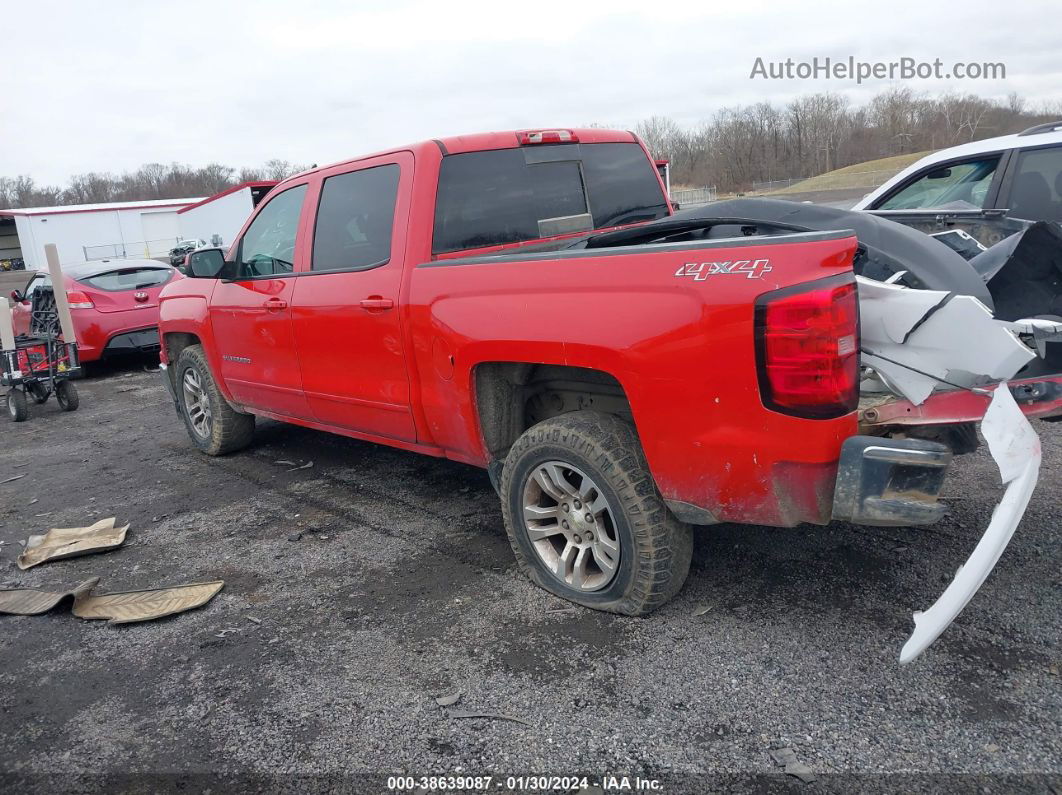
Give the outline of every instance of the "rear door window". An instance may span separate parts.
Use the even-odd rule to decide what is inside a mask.
[[[1062,146],[1020,151],[1009,199],[1009,215],[1026,220],[1062,221]]]
[[[324,181],[316,220],[311,270],[315,271],[364,270],[383,265],[390,260],[393,224],[400,172],[398,164],[389,164],[330,177]]]
[[[982,209],[999,161],[999,155],[970,161],[933,167],[878,203],[873,209],[886,210],[927,209],[971,210]]]
[[[669,213],[655,167],[640,146],[634,143],[599,143],[532,146],[445,156],[442,163],[434,229],[433,253],[442,253],[526,241],[567,233],[653,220]]]
[[[81,283],[106,291],[116,292],[121,291],[146,289],[159,286],[169,281],[173,273],[173,269],[157,268],[136,268],[115,270],[80,279]]]

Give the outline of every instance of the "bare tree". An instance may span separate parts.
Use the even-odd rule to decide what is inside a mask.
[[[1032,108],[1014,92],[1002,100],[987,100],[971,94],[948,94],[933,98],[903,86],[882,91],[862,107],[852,107],[843,96],[827,93],[802,95],[782,107],[766,102],[722,109],[711,118],[686,129],[669,117],[657,114],[638,123],[635,129],[654,156],[671,161],[672,184],[714,185],[724,190],[744,190],[759,182],[807,177],[833,169],[901,153],[913,153],[1018,131],[1033,125],[1062,119],[1062,100]],[[175,163],[149,163],[121,175],[93,171],[73,176],[66,187],[38,186],[30,176],[0,177],[0,208],[137,200],[185,198],[211,195],[241,182],[284,179],[307,168],[282,159],[271,159],[259,167],[235,169],[217,162],[198,167]]]
[[[266,180],[267,178],[263,169],[257,168],[245,168],[240,169],[236,177],[237,183],[254,182]]]
[[[299,171],[299,167],[295,166],[288,161],[279,159],[271,159],[264,164],[264,171],[267,179],[276,180],[282,180]]]
[[[971,95],[947,95],[933,99],[902,86],[882,92],[863,107],[852,107],[843,96],[831,94],[802,95],[781,108],[767,103],[724,109],[694,130],[684,130],[667,117],[656,116],[646,120],[637,128],[655,153],[672,157],[672,184],[715,184],[723,190],[745,190],[756,182],[813,176],[818,173],[895,154],[923,151],[1021,130],[1036,123],[1062,118],[1062,102],[1029,111],[1019,96],[1009,96],[1005,101],[987,100]]]
[[[26,175],[19,175],[11,181],[10,189],[13,207],[40,206],[51,206],[59,204],[61,196],[61,190],[53,186],[37,186],[33,178]]]
[[[8,209],[14,206],[14,180],[7,177],[0,177],[0,209]]]
[[[211,163],[196,172],[197,180],[208,194],[218,193],[233,185],[233,176],[236,169],[216,163]]]
[[[654,157],[672,159],[675,142],[677,137],[682,135],[681,129],[674,120],[665,117],[655,116],[640,122],[635,126],[635,132],[645,143],[647,147]]]
[[[978,133],[982,128],[985,118],[993,108],[999,109],[999,106],[970,94],[964,95],[949,94],[940,98],[936,104],[940,115],[944,120],[954,142],[971,141],[979,137]]]

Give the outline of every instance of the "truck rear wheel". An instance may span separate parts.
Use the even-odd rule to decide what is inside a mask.
[[[244,448],[252,442],[254,429],[254,416],[236,412],[220,392],[212,375],[200,345],[190,345],[182,351],[176,366],[176,387],[181,413],[192,441],[203,452],[212,456],[218,456]]]
[[[590,411],[578,411],[550,419],[529,428],[514,444],[505,461],[500,487],[506,529],[519,566],[532,581],[556,595],[586,607],[629,615],[645,615],[663,604],[679,591],[688,573],[692,552],[692,530],[670,514],[656,489],[634,428],[619,418]]]

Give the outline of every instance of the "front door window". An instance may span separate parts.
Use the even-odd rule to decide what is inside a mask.
[[[294,256],[296,237],[302,205],[308,186],[304,184],[289,189],[273,197],[254,219],[241,240],[236,261],[236,279],[242,279],[291,273],[294,267]]]
[[[991,182],[999,162],[998,156],[986,158],[932,168],[887,197],[874,208],[878,210],[911,210],[915,209],[976,210],[983,208]]]

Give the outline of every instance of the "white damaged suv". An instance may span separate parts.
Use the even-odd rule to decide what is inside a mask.
[[[903,212],[936,210],[944,212],[995,211],[1010,217],[1030,221],[1062,221],[1062,120],[1036,126],[1020,133],[976,141],[935,152],[919,160],[861,199],[852,209],[876,211],[888,218],[890,212]]]

